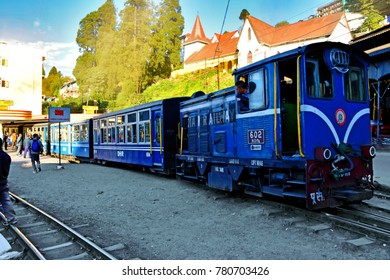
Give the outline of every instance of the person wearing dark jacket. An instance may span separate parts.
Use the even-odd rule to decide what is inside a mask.
[[[11,200],[9,195],[8,178],[9,173],[11,164],[11,158],[7,153],[3,151],[2,146],[2,141],[0,138],[0,195],[1,211],[5,216],[7,220],[6,224],[16,224],[17,222],[16,214]]]
[[[36,173],[41,172],[40,156],[40,152],[41,154],[43,150],[43,145],[40,139],[39,138],[38,134],[33,134],[33,136],[29,143],[29,148],[31,159],[33,170],[34,175]]]

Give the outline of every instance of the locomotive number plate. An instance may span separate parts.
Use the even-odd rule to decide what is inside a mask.
[[[248,144],[264,144],[264,129],[258,129],[256,130],[248,130]]]

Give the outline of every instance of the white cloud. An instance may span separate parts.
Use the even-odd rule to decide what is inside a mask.
[[[80,54],[78,49],[78,45],[74,42],[69,43],[47,42],[42,42],[42,41],[35,43],[29,43],[30,46],[43,50],[46,60],[43,62],[47,76],[53,66],[65,76],[73,77],[72,72],[75,66],[77,58]]]
[[[33,21],[33,25],[35,28],[39,28],[40,24],[40,20],[38,19],[37,19]]]

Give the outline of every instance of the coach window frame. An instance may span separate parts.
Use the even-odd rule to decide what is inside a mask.
[[[61,135],[61,142],[68,142],[69,138],[69,137],[68,133],[69,135],[68,127],[66,124],[65,126],[61,126],[61,128],[59,132]]]
[[[117,139],[117,143],[122,144],[126,143],[125,142],[125,128],[126,120],[125,115],[120,115],[116,116],[116,128],[118,137]]]
[[[138,112],[138,134],[139,138],[138,139],[138,143],[149,143],[150,141],[150,116],[151,114],[149,109],[147,110],[143,110]]]
[[[367,80],[365,72],[363,63],[352,57],[351,57],[350,61],[349,70],[348,72],[343,74],[344,90],[345,97],[348,102],[358,102],[363,103],[367,101],[367,96],[365,88],[367,88]],[[358,80],[357,80],[359,84],[358,83],[359,89],[357,90],[352,90],[353,86],[350,78],[352,73],[357,74]],[[357,98],[355,94],[353,94],[357,92],[364,94],[362,95]],[[346,87],[349,86],[348,88]]]
[[[332,70],[328,68],[323,56],[323,51],[314,50],[306,55],[305,64],[305,81],[306,93],[309,98],[319,99],[326,100],[331,100],[335,98],[334,91],[334,74]],[[313,65],[313,69],[309,69],[309,64]],[[309,58],[308,55],[313,55]],[[309,84],[310,80],[313,82]],[[313,79],[309,79],[310,76]]]
[[[126,115],[127,122],[126,135],[126,143],[137,143],[137,112],[132,112]]]
[[[94,144],[97,144],[98,143],[99,135],[100,137],[99,132],[99,124],[98,126],[99,121],[98,120],[94,120],[93,123],[93,140]]]
[[[107,143],[116,143],[116,117],[114,116],[110,117],[108,117],[107,122],[108,125],[107,126],[108,132],[107,137],[108,135]]]
[[[71,132],[72,138],[72,142],[79,142],[81,141],[80,136],[80,126],[79,124],[75,124],[71,126],[72,128],[72,134]]]
[[[88,140],[88,125],[84,123],[80,125],[80,142],[88,142],[89,138]]]
[[[240,76],[237,80],[243,80],[247,85],[247,90],[249,97],[249,111],[241,111],[238,107],[237,93],[236,96],[237,112],[240,114],[244,114],[249,113],[255,111],[265,110],[268,105],[267,92],[267,69],[264,67],[256,70]]]
[[[107,119],[101,119],[100,122],[100,143],[103,144],[108,143],[107,132]]]

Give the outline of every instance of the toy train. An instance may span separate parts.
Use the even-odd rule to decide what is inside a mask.
[[[249,106],[244,112],[238,107],[239,100],[234,87],[207,94],[198,91],[192,97],[174,98],[158,101],[97,116],[79,123],[61,123],[61,133],[57,124],[51,124],[51,152],[59,153],[58,138],[61,135],[61,154],[87,158],[102,162],[116,162],[145,167],[156,172],[204,181],[209,187],[227,191],[242,191],[249,194],[260,196],[264,194],[301,200],[311,210],[338,206],[347,203],[370,199],[373,195],[373,161],[376,151],[371,144],[367,70],[368,66],[367,56],[348,45],[328,42],[309,45],[270,57],[237,70],[233,74],[236,82],[241,80],[248,86]]]

